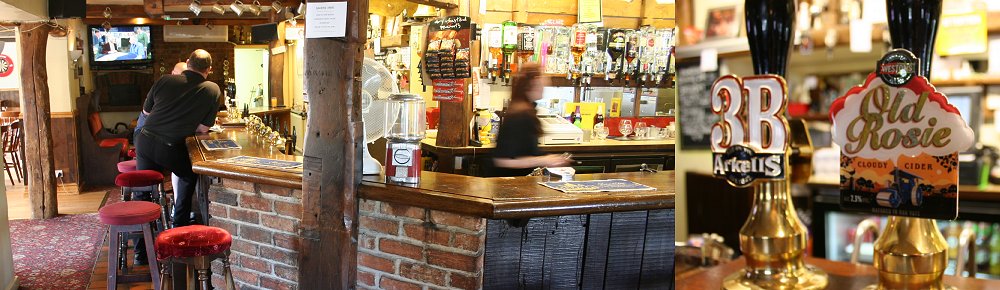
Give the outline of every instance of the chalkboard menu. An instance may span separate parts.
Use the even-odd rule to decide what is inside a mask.
[[[684,150],[697,149],[708,149],[710,145],[710,136],[712,127],[720,118],[712,112],[710,98],[711,86],[719,76],[719,71],[702,72],[699,61],[677,63],[677,74],[679,129],[680,136],[679,141]]]

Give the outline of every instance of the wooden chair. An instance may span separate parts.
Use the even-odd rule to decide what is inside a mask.
[[[4,168],[12,184],[15,185],[14,181],[16,176],[16,181],[23,184],[22,168],[20,152],[21,122],[19,121],[15,121],[8,126],[3,127],[2,137],[0,139],[2,139]],[[13,167],[16,172],[13,176],[10,171],[11,167]]]

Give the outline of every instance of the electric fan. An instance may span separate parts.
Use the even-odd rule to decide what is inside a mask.
[[[373,59],[364,57],[362,73],[362,98],[361,103],[365,146],[364,147],[363,174],[367,175],[374,174],[381,174],[382,166],[378,160],[372,157],[367,145],[384,136],[384,127],[386,122],[392,123],[396,120],[386,120],[386,101],[391,94],[398,93],[399,89],[394,78],[386,67]]]

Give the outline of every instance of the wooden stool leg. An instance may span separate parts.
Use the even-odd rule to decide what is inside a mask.
[[[107,285],[108,289],[117,289],[117,281],[119,250],[120,245],[119,242],[119,234],[115,226],[109,226],[109,248]]]
[[[142,229],[146,251],[147,259],[149,262],[150,273],[151,277],[151,281],[160,281],[160,275],[159,266],[157,262],[156,257],[154,246],[155,239],[153,239],[152,230],[149,224],[143,224]],[[161,290],[160,285],[153,282],[154,290]]]
[[[196,280],[195,269],[189,264],[187,264],[185,268],[186,268],[187,282],[187,288],[185,289],[197,289],[196,286],[197,285]]]
[[[213,288],[212,287],[209,275],[208,276],[209,270],[207,269],[197,269],[197,278],[199,283],[199,288],[203,290],[210,290]]]
[[[226,281],[226,290],[236,290],[235,284],[230,266],[229,255],[230,253],[227,249],[224,259],[222,260],[223,266],[223,274]]]
[[[114,250],[118,253],[117,257],[118,267],[122,272],[123,276],[128,274],[127,256],[129,233],[125,232],[117,231],[116,235],[118,238],[117,246]]]
[[[168,260],[164,265],[160,265],[160,289],[165,290],[173,290],[172,277],[171,273],[173,265],[172,261]]]

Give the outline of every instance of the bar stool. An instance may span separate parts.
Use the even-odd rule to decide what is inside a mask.
[[[131,160],[123,161],[117,163],[117,167],[119,172],[122,173],[130,172],[138,170],[137,169],[137,163],[135,159]]]
[[[188,276],[188,289],[199,288],[203,290],[212,289],[210,273],[211,261],[219,258],[222,262],[224,271],[223,275],[226,280],[226,289],[235,290],[235,285],[230,268],[229,258],[232,236],[226,230],[215,227],[199,225],[191,225],[166,230],[159,235],[155,242],[156,255],[159,262],[164,265],[161,269],[160,289],[174,289],[171,280],[171,272],[174,262],[186,264],[189,271],[193,267],[197,275],[196,279],[198,283],[193,285],[194,281]]]
[[[155,254],[152,230],[150,224],[160,218],[160,206],[152,202],[140,201],[126,201],[105,206],[99,210],[99,218],[102,223],[109,225],[109,237],[108,279],[107,283],[109,289],[116,289],[119,279],[123,282],[136,282],[145,281],[144,277],[124,274],[119,277],[118,268],[114,265],[119,261],[120,250],[124,246],[128,246],[119,233],[125,233],[141,231],[144,237],[147,258],[151,261],[155,258]],[[160,271],[156,268],[156,264],[150,264],[150,281],[157,281],[160,277]],[[160,290],[160,285],[154,282],[154,290]]]
[[[166,229],[169,224],[169,205],[166,195],[161,193],[164,180],[163,175],[159,172],[151,170],[135,170],[133,171],[127,171],[120,174],[115,178],[115,184],[121,188],[122,200],[127,201],[131,200],[132,192],[150,192],[152,200],[156,201],[161,207],[161,221],[162,227],[159,229]],[[119,170],[129,169],[128,164],[119,163]]]

